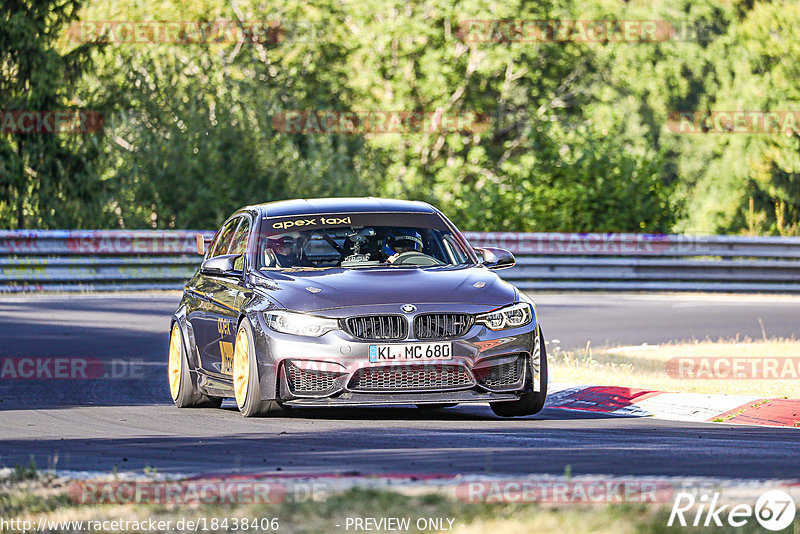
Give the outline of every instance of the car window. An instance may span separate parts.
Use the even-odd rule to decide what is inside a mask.
[[[350,226],[293,231],[261,237],[257,258],[257,268],[298,268],[317,267],[365,268],[391,265],[404,266],[452,266],[470,263],[470,257],[448,229],[422,227],[371,225],[354,227]]]
[[[231,245],[228,250],[228,254],[245,254],[246,250],[250,227],[250,222],[246,217],[241,218],[241,223],[238,227],[234,235]]]
[[[333,245],[324,239],[321,235],[315,234],[310,237],[305,247],[305,253],[309,260],[321,264],[327,262],[331,263],[335,265],[342,256]],[[341,248],[345,239],[333,240],[333,244],[338,244]]]
[[[239,216],[228,221],[220,231],[219,236],[209,257],[214,257],[226,254],[229,249],[234,232],[241,219]]]
[[[238,227],[233,237],[231,246],[229,247],[228,254],[241,254],[242,256],[235,261],[234,268],[238,270],[242,270],[244,266],[244,259],[246,252],[250,226],[250,222],[246,217],[242,217],[242,221]]]
[[[446,234],[442,236],[442,244],[451,262],[455,264],[460,264],[468,261],[468,256],[459,245],[455,241],[453,234]]]

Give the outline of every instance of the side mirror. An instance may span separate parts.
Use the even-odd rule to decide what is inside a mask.
[[[203,234],[198,233],[196,236],[196,243],[197,253],[201,255],[205,255],[205,254],[208,249],[209,244],[210,245],[213,238],[205,238]]]
[[[475,248],[481,262],[487,268],[494,270],[512,267],[515,265],[516,261],[512,253],[504,249],[487,247],[485,248]]]
[[[206,260],[201,267],[201,273],[212,275],[235,276],[241,276],[243,272],[235,267],[236,263],[243,256],[240,254],[234,254],[232,255],[222,255]]]

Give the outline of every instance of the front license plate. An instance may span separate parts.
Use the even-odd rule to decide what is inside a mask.
[[[436,342],[434,343],[396,344],[390,344],[370,345],[369,350],[369,361],[373,363],[388,361],[423,361],[446,360],[452,359],[452,346],[451,342]]]

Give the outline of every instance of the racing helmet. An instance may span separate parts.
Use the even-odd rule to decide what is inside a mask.
[[[389,257],[402,252],[414,251],[421,252],[423,248],[423,243],[421,235],[415,230],[407,228],[398,228],[390,231],[385,238],[382,251]]]
[[[287,256],[292,252],[296,242],[295,238],[290,235],[283,235],[285,236],[271,237],[267,237],[267,248],[282,256]]]

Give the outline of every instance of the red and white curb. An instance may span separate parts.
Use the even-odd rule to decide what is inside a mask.
[[[773,399],[754,396],[738,396],[717,394],[679,393],[614,386],[594,386],[567,384],[548,384],[547,407],[626,416],[653,417],[670,420],[696,422],[720,422],[737,424],[791,427],[800,428],[800,399]]]

